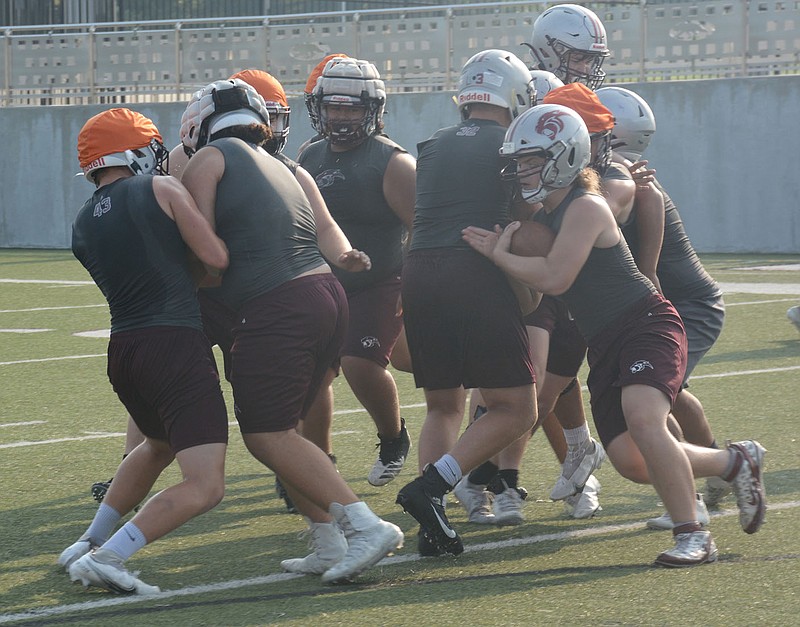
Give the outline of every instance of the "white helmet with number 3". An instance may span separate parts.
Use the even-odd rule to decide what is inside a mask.
[[[211,135],[216,132],[228,127],[255,123],[269,126],[269,114],[262,96],[249,84],[239,79],[214,81],[194,94],[182,115],[180,133],[181,141],[187,154],[192,154],[207,144]]]
[[[589,164],[591,153],[591,142],[587,128],[581,117],[571,109],[562,105],[546,104],[537,106],[525,112],[512,123],[507,130],[500,154],[514,160],[516,167],[503,178],[519,181],[522,198],[529,203],[540,202],[554,190],[564,188],[574,182],[580,172]],[[519,159],[527,156],[536,156],[544,159],[539,176],[539,186],[533,189],[524,187],[521,180],[531,175],[531,170],[520,168]]]
[[[534,104],[536,98],[530,72],[522,61],[512,53],[503,50],[489,49],[476,54],[467,61],[461,71],[458,88],[457,103],[463,119],[467,119],[469,105],[475,103],[489,104],[507,109],[513,120]]]
[[[642,97],[630,90],[618,87],[606,87],[597,90],[596,94],[604,106],[610,110],[615,118],[615,124],[611,136],[611,148],[624,157],[632,161],[638,161],[642,156],[656,130],[656,123],[654,115],[649,105]]]
[[[547,9],[535,20],[530,47],[535,61],[541,68],[552,72],[565,83],[580,82],[595,90],[601,85],[606,75],[601,67],[605,58],[610,55],[607,43],[605,28],[596,14],[587,8],[574,4],[562,4]],[[574,55],[580,55],[587,58],[588,64],[583,70],[579,69],[575,59],[570,59]]]

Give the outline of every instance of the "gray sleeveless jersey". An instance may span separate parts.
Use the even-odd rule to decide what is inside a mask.
[[[707,273],[689,239],[676,206],[664,189],[656,181],[655,185],[664,196],[665,214],[664,237],[656,272],[665,297],[674,302],[696,299],[715,298],[721,295],[721,289],[714,279]],[[622,229],[634,257],[637,256],[639,244],[634,211],[634,219]]]
[[[418,144],[416,202],[411,249],[447,247],[470,248],[462,239],[461,230],[470,225],[490,229],[496,224],[505,225],[510,221],[511,189],[502,182],[500,174],[504,162],[499,155],[505,132],[504,128],[495,122],[486,120],[467,120],[456,125],[439,130],[432,137]]]
[[[225,171],[218,185],[215,212],[217,234],[225,241],[229,251],[229,266],[224,275],[221,287],[208,290],[208,295],[235,309],[243,303],[325,263],[317,245],[315,221],[308,199],[294,176],[284,164],[265,152],[237,138],[222,138],[208,144],[222,151],[225,161]]]
[[[195,287],[188,270],[186,246],[175,223],[159,206],[153,193],[153,176],[135,176],[118,180],[97,190],[77,214],[72,231],[72,249],[75,256],[86,268],[108,301],[111,317],[111,332],[156,326],[182,326],[201,329],[199,306],[195,296]]]
[[[588,342],[622,315],[634,304],[649,294],[658,292],[654,286],[637,268],[624,237],[620,237],[620,241],[614,246],[607,248],[593,248],[570,288],[559,297],[565,302],[581,333]],[[555,210],[548,214],[543,209],[534,214],[534,220],[545,224],[556,232],[560,230],[565,212],[572,201],[588,193],[583,188],[575,187]]]
[[[366,252],[372,261],[371,271],[355,273],[334,268],[334,272],[348,293],[372,285],[399,273],[402,266],[402,245],[405,229],[403,223],[388,204],[383,194],[383,178],[390,159],[397,152],[406,152],[402,147],[384,136],[372,136],[355,148],[344,152],[332,152],[327,141],[315,142],[308,146],[299,157],[299,164],[313,176],[331,214],[354,248]]]

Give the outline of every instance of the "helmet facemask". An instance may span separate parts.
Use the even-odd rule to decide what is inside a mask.
[[[128,166],[135,175],[144,175],[151,174],[164,175],[168,174],[169,168],[169,152],[163,144],[155,138],[151,138],[149,145],[138,149],[128,150],[125,151],[125,157],[128,162]]]
[[[362,141],[375,133],[379,126],[379,117],[383,102],[372,98],[335,95],[323,96],[322,101],[318,103],[317,108],[320,130],[333,145],[351,145]],[[348,110],[352,111],[353,115],[340,115]],[[354,115],[357,110],[361,112],[361,116]]]
[[[593,147],[596,147],[596,154],[590,165],[601,177],[604,176],[612,160],[612,132],[610,130],[596,133],[590,135]]]
[[[604,81],[606,73],[602,68],[603,63],[609,53],[598,53],[570,48],[558,40],[547,40],[556,54],[559,60],[559,66],[552,72],[566,84],[576,82],[582,83],[592,90],[598,89]],[[576,67],[584,67],[583,71],[575,68]]]
[[[266,102],[266,107],[269,114],[272,137],[265,148],[270,154],[276,154],[282,151],[287,142],[290,128],[289,122],[290,118],[291,108],[276,102]]]
[[[508,164],[501,172],[502,180],[513,183],[515,195],[530,204],[541,202],[554,189],[546,187],[545,180],[545,171],[548,167],[551,156],[544,151],[538,150],[533,152],[522,153],[510,159]],[[523,180],[534,174],[539,174],[539,184],[536,188],[526,187]],[[544,162],[535,166],[522,161],[529,157],[540,157]]]

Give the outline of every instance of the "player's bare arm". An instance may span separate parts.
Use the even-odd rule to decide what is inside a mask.
[[[603,180],[602,185],[605,198],[618,224],[624,224],[628,220],[634,204],[636,189],[636,185],[633,180],[629,179],[623,180],[614,179],[610,180]]]
[[[347,237],[332,217],[318,188],[312,176],[303,167],[298,167],[295,174],[311,205],[316,224],[318,244],[324,257],[339,268],[353,272],[365,271],[371,269],[371,261],[366,253],[353,248]]]
[[[224,173],[225,167],[224,157],[220,151],[212,146],[206,146],[195,154],[184,169],[181,181],[193,198],[202,214],[211,225],[215,225],[216,188]]]
[[[663,194],[651,183],[643,187],[637,187],[635,207],[636,217],[636,227],[638,236],[639,246],[635,260],[641,272],[650,279],[659,291],[661,291],[660,284],[656,273],[663,241],[664,231],[665,212]]]
[[[543,293],[557,295],[563,293],[571,286],[594,246],[602,248],[613,246],[619,241],[619,230],[606,203],[596,196],[584,196],[575,200],[566,211],[562,225],[547,257],[521,257],[510,253],[511,235],[519,228],[520,222],[513,222],[501,232],[492,233],[475,227],[470,227],[464,231],[464,239],[474,248],[491,259],[510,276],[527,286]]]
[[[201,213],[192,197],[185,187],[176,178],[169,176],[162,176],[153,178],[153,189],[156,199],[163,211],[174,220],[184,240],[194,254],[206,267],[210,274],[219,275],[227,268],[229,260],[227,247],[223,241],[216,235],[212,226],[209,222]]]
[[[409,243],[413,224],[416,195],[416,159],[407,153],[397,152],[389,160],[383,181],[383,190],[386,201],[405,226],[409,234]]]

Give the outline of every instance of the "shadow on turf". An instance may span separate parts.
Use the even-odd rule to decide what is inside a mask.
[[[387,581],[357,583],[348,585],[280,592],[269,594],[249,594],[223,598],[206,599],[200,598],[177,602],[161,601],[152,607],[126,606],[74,615],[54,617],[42,621],[26,620],[25,625],[43,625],[93,623],[116,620],[136,620],[137,624],[148,624],[147,616],[163,615],[174,612],[208,609],[212,611],[243,605],[262,604],[257,611],[262,620],[270,624],[307,619],[318,621],[322,620],[319,604],[297,602],[303,599],[320,599],[326,603],[323,617],[332,618],[338,610],[350,612],[379,607],[393,607],[405,604],[434,603],[444,598],[449,602],[457,602],[459,598],[472,599],[478,594],[490,605],[493,593],[504,595],[529,592],[532,588],[544,588],[618,578],[653,571],[669,572],[649,564],[632,563],[597,566],[566,566],[543,570],[532,570],[517,572],[498,572],[476,575],[395,579]],[[727,554],[719,558],[718,565],[782,560],[799,560],[800,554],[793,554],[747,558],[737,554]],[[252,614],[239,617],[234,613],[227,613],[227,625],[252,624]],[[370,593],[366,597],[359,593]]]
[[[233,579],[244,579],[280,572],[279,560],[306,554],[306,539],[297,537],[304,524],[300,516],[287,514],[282,500],[275,495],[273,473],[266,472],[228,477],[226,499],[214,510],[187,523],[131,563],[132,568],[144,568],[143,579],[166,590]],[[58,554],[84,530],[94,514],[95,504],[88,493],[6,512],[0,527],[4,541],[0,556],[0,573],[43,572],[42,557],[53,569],[45,577],[54,584],[49,589],[53,598],[66,603],[82,600],[96,600],[108,594],[98,590],[88,595],[78,585],[72,585],[55,563]],[[455,525],[463,535],[468,548],[483,543],[569,531],[600,524],[625,524],[644,519],[653,513],[655,494],[628,494],[622,502],[608,506],[602,515],[592,520],[577,521],[553,514],[554,509],[527,507],[528,521],[519,527],[485,527],[456,520]],[[464,556],[426,559],[412,563],[429,575],[456,565],[478,567],[486,561],[486,551],[467,551]],[[764,473],[770,498],[796,493],[800,469]],[[399,511],[381,515],[400,525],[406,532],[406,546],[398,555],[416,554],[416,524],[410,517]],[[509,551],[524,552],[525,557],[545,556],[559,550],[565,540],[534,543],[497,552],[501,556]],[[18,599],[38,598],[47,589],[39,578],[10,587],[7,594]],[[630,568],[641,569],[650,566],[638,564],[584,568],[579,569],[588,580],[599,573],[630,572]],[[320,591],[317,577],[307,577],[291,581],[295,589],[312,588],[297,594],[304,595],[329,594],[328,588]],[[253,525],[266,526],[262,542],[250,535],[240,538],[225,537],[228,531]],[[380,568],[364,574],[366,583],[347,588],[352,590],[379,585]],[[579,539],[590,555],[594,543],[607,540],[607,536],[589,536]],[[184,541],[205,533],[215,538],[198,546]],[[614,533],[619,537],[652,534],[643,528]],[[568,568],[560,577],[570,576],[570,582],[575,583],[574,574]],[[557,585],[563,582],[557,577],[545,585]],[[723,505],[731,508],[734,504],[730,496]],[[492,573],[483,577],[509,576],[502,573]],[[728,554],[725,561],[737,557]]]

